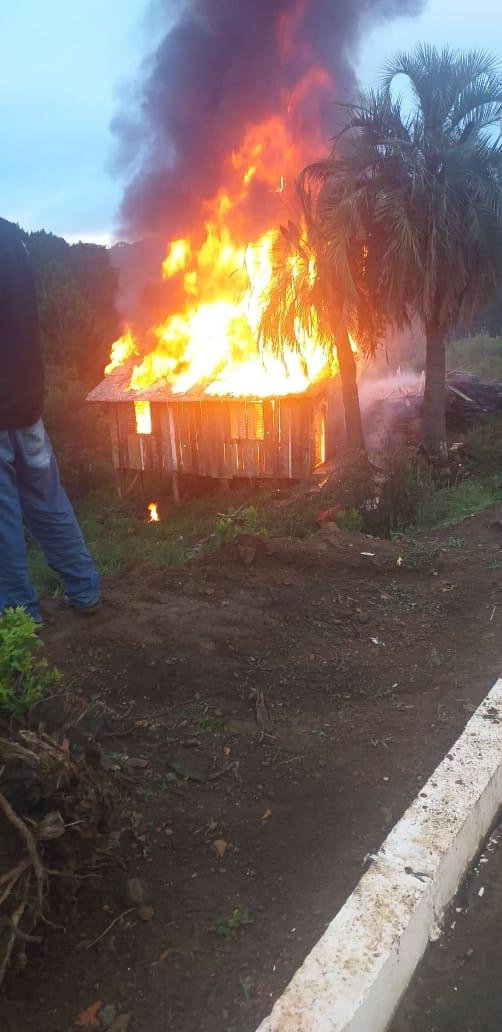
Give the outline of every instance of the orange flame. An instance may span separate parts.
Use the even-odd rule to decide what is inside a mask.
[[[122,365],[131,357],[138,354],[138,350],[131,329],[127,328],[123,336],[112,343],[110,355],[110,361],[105,368],[105,375],[109,375]]]
[[[180,307],[154,326],[147,337],[152,348],[134,364],[127,389],[138,392],[156,384],[169,385],[174,393],[185,393],[197,385],[209,396],[231,395],[253,397],[280,396],[303,392],[313,381],[334,371],[330,356],[330,343],[320,339],[313,311],[309,334],[297,327],[297,348],[287,348],[280,358],[259,337],[263,307],[273,279],[274,250],[279,234],[274,227],[289,217],[287,193],[303,163],[321,153],[324,145],[318,133],[315,105],[320,95],[332,88],[326,71],[311,68],[291,94],[284,97],[284,115],[273,115],[260,124],[244,124],[240,145],[228,156],[224,182],[214,197],[205,202],[202,220],[183,237],[170,241],[161,271],[165,281],[172,281],[175,297],[184,296]],[[108,372],[142,351],[130,330],[123,339],[114,344]],[[308,100],[310,117],[299,134],[290,113]],[[151,433],[151,429],[144,429],[147,417],[136,408],[139,433]],[[317,271],[312,261],[310,274],[314,282]],[[292,290],[296,271],[291,265]]]
[[[150,435],[152,431],[151,410],[149,401],[138,401],[135,402],[136,431],[140,435]]]
[[[148,504],[149,519],[148,522],[151,523],[156,523],[160,522],[159,512],[157,503],[153,502]]]

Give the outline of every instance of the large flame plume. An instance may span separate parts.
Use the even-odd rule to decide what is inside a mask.
[[[399,0],[354,0],[350,5],[327,0],[212,0],[180,0],[175,24],[169,0],[159,0],[159,8],[165,7],[166,28],[141,91],[138,123],[127,114],[117,119],[115,128],[125,157],[134,159],[137,171],[128,185],[122,208],[124,227],[135,234],[163,236],[167,242],[158,286],[143,291],[141,315],[113,347],[107,373],[128,362],[132,370],[128,387],[132,395],[163,382],[180,394],[196,386],[206,394],[260,397],[299,393],[330,370],[330,342],[319,338],[313,311],[309,335],[298,331],[296,347],[277,357],[259,335],[261,310],[271,282],[277,227],[290,218],[293,184],[303,165],[323,154],[333,125],[335,96],[349,94],[355,82],[349,56],[358,38],[361,12],[386,15],[404,8]],[[404,9],[419,6],[421,0],[407,0]],[[290,264],[294,287],[295,263]]]
[[[261,314],[271,282],[278,221],[287,216],[287,202],[294,179],[304,157],[304,148],[295,143],[286,112],[282,122],[279,116],[246,130],[240,150],[228,156],[226,181],[215,196],[205,204],[204,235],[200,244],[200,226],[169,243],[160,274],[173,286],[172,295],[180,300],[178,309],[151,328],[144,341],[137,340],[131,327],[114,345],[106,372],[110,373],[142,352],[144,357],[134,362],[129,386],[132,391],[141,390],[166,381],[175,393],[185,393],[197,384],[203,387],[207,395],[276,396],[302,392],[330,366],[329,343],[317,338],[314,311],[310,336],[298,329],[298,349],[288,349],[278,358],[259,336]],[[257,179],[276,200],[271,227],[253,238],[240,237],[235,212],[246,200]],[[297,89],[300,97],[309,89],[325,91],[332,87],[328,75],[316,68]],[[310,136],[310,155],[320,153],[321,141]],[[290,274],[294,282],[295,266],[292,261]],[[312,277],[317,274],[312,264]]]

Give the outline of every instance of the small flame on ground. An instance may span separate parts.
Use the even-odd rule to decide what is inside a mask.
[[[156,523],[160,522],[159,512],[157,503],[152,502],[148,504],[149,519],[148,523]]]

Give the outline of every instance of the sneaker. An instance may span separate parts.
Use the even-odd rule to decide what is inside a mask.
[[[87,616],[91,616],[98,612],[102,608],[102,603],[100,598],[91,603],[83,605],[74,603],[68,597],[66,600],[68,604],[78,615]]]

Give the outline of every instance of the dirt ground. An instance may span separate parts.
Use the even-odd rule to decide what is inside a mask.
[[[500,955],[502,912],[502,825],[498,823],[470,870],[446,917],[442,936],[429,947],[392,1024],[392,1032],[499,1032],[502,1027],[502,981],[500,977]]]
[[[443,755],[502,669],[502,528],[500,511],[490,510],[415,544],[378,541],[325,528],[307,542],[277,540],[226,545],[217,555],[160,572],[138,567],[105,584],[103,612],[86,622],[51,600],[45,605],[47,652],[71,684],[68,723],[93,702],[107,704],[107,719],[97,735],[105,764],[119,769],[127,787],[120,855],[124,864],[98,882],[84,882],[77,904],[51,916],[65,928],[48,931],[42,946],[33,947],[27,971],[11,977],[0,1006],[0,1025],[5,1032],[70,1032],[79,1013],[101,1000],[96,1028],[125,1029],[109,1022],[113,1016],[129,1015],[129,1032],[251,1032],[362,875],[366,855],[375,849]],[[140,878],[146,910],[138,910],[125,886],[126,878]]]

